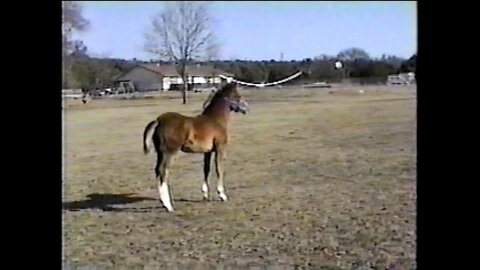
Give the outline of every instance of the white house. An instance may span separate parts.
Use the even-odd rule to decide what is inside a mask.
[[[134,68],[116,78],[115,83],[117,85],[122,85],[126,84],[133,85],[136,91],[154,91],[161,90],[165,91],[172,90],[176,90],[183,86],[183,82],[174,65],[146,64],[134,66]],[[196,89],[217,86],[223,79],[218,75],[222,75],[233,79],[233,74],[224,71],[216,68],[210,65],[202,65],[198,64],[187,66],[186,70],[189,89],[192,88]]]

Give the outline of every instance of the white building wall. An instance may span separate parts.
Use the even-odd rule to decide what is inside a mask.
[[[163,82],[162,89],[164,91],[169,89],[171,84],[170,82],[171,81],[166,78],[163,78]]]
[[[188,76],[187,79],[189,83],[202,84],[212,83],[217,84],[221,83],[222,79],[222,78],[218,76],[213,77],[206,77]],[[164,77],[163,80],[163,86],[162,90],[167,90],[169,89],[171,84],[183,84],[183,80],[179,77]],[[228,78],[232,78],[234,77],[230,77]]]
[[[209,79],[208,81],[208,78],[204,77],[193,77],[193,83],[203,84],[208,83]],[[192,80],[192,79],[190,76],[189,79],[190,83]]]

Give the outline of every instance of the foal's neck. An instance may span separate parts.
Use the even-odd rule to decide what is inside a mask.
[[[230,108],[228,102],[222,97],[214,97],[214,98],[211,102],[203,112],[202,115],[206,116],[222,124],[226,125],[228,122],[230,115]]]

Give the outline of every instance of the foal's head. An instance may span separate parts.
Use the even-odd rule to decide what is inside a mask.
[[[227,83],[220,88],[212,99],[209,105],[206,110],[210,107],[215,103],[221,101],[225,101],[229,107],[229,111],[240,112],[246,114],[249,109],[249,105],[242,97],[238,92],[236,83]]]

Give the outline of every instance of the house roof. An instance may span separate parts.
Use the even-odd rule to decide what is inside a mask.
[[[212,74],[219,74],[227,76],[234,76],[233,74],[229,73],[217,68],[215,68],[211,65],[188,65],[186,68],[187,74],[190,76],[212,76]],[[180,76],[176,69],[174,65],[168,65],[148,64],[140,65],[140,66],[151,71],[158,73],[164,76]]]

